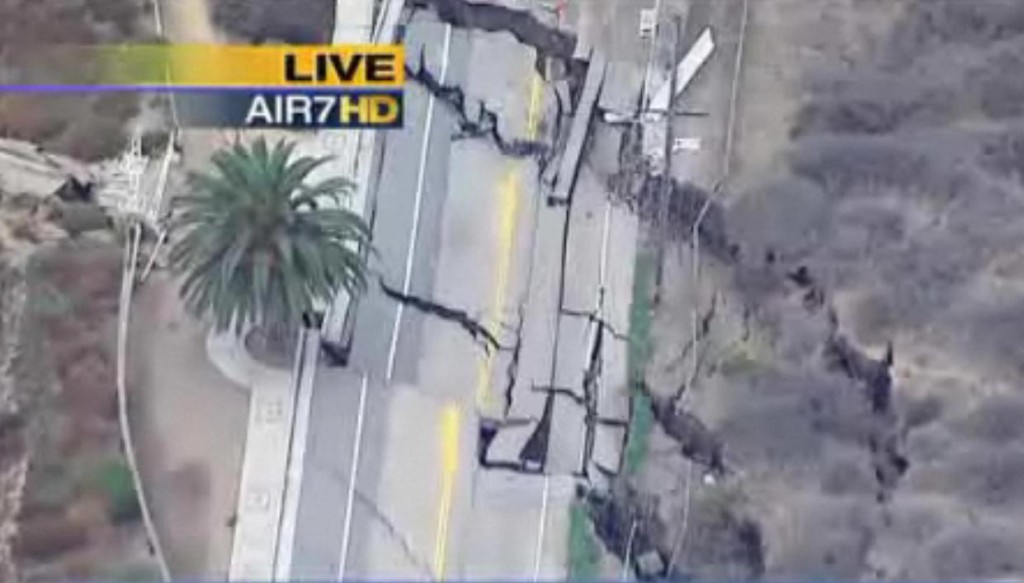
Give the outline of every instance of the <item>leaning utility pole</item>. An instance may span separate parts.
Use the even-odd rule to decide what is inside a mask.
[[[656,263],[654,304],[658,305],[661,301],[663,280],[663,274],[666,250],[670,236],[670,200],[672,196],[672,183],[673,126],[678,76],[678,68],[676,64],[680,58],[680,47],[682,38],[682,29],[681,18],[677,13],[672,17],[674,33],[668,106],[665,118],[665,138],[662,180],[660,185],[659,200],[659,207],[656,223],[657,239],[656,243],[657,257]]]

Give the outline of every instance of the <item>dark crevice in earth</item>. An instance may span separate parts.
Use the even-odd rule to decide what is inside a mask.
[[[524,474],[535,474],[536,472],[527,470],[521,456],[520,463],[506,462],[496,462],[488,460],[488,452],[499,431],[504,428],[527,425],[536,421],[532,419],[505,419],[501,420],[490,418],[482,418],[479,424],[479,437],[477,445],[477,458],[481,467],[485,469],[502,469]]]
[[[857,347],[841,332],[835,308],[829,304],[826,291],[806,266],[801,265],[786,274],[786,279],[803,292],[803,305],[809,312],[814,313],[827,306],[828,335],[825,341],[822,354],[827,368],[840,373],[862,388],[874,419],[868,437],[868,446],[877,487],[876,499],[880,503],[888,502],[899,481],[911,466],[904,452],[898,414],[894,409],[892,394],[893,388],[891,370],[894,360],[894,350],[892,342],[888,342],[883,356],[878,359],[873,358]]]
[[[584,372],[583,381],[583,402],[585,409],[585,429],[584,452],[581,469],[581,477],[588,478],[588,470],[593,454],[597,420],[598,416],[597,409],[597,402],[598,380],[601,376],[603,363],[602,354],[604,331],[604,323],[598,319],[597,329],[590,351],[587,368]]]
[[[704,313],[700,315],[696,331],[696,338],[689,339],[684,346],[679,361],[685,360],[695,348],[693,340],[697,341],[697,353],[692,356],[695,360],[690,377],[686,378],[681,382],[674,395],[674,402],[678,405],[691,384],[695,384],[702,368],[708,351],[706,345],[702,350],[700,342],[710,334],[712,325],[717,312],[718,300],[718,293],[712,295],[710,304]]]
[[[658,518],[655,511],[656,504],[653,499],[642,497],[631,485],[621,480],[616,480],[607,494],[593,490],[577,492],[577,496],[584,501],[597,538],[608,552],[623,562],[628,560],[637,578],[645,581],[662,579],[666,575],[665,568],[669,554],[667,550],[665,526]]]
[[[726,472],[724,457],[724,447],[721,439],[694,414],[677,407],[674,400],[653,395],[648,392],[651,403],[651,409],[656,422],[666,434],[680,445],[680,451],[683,457],[703,466],[710,474],[717,476],[724,476]]]
[[[470,2],[463,0],[407,0],[407,6],[416,9],[431,9],[440,20],[457,28],[474,29],[490,32],[508,32],[519,42],[536,50],[540,56],[567,61],[572,60],[576,49],[577,40],[573,35],[542,23],[528,11],[517,10],[494,4]]]
[[[721,204],[704,189],[692,183],[673,181],[666,190],[663,176],[654,174],[636,148],[640,137],[639,132],[625,133],[620,159],[620,171],[609,178],[609,189],[615,202],[622,203],[642,221],[649,225],[659,226],[664,219],[668,224],[662,231],[670,242],[689,242],[695,224],[706,204],[707,209],[697,231],[702,250],[721,261],[734,265],[740,258],[740,247],[729,239],[724,210]],[[661,218],[663,210],[660,200],[668,195],[667,217]]]
[[[423,312],[457,324],[470,334],[474,341],[480,342],[487,352],[503,349],[501,345],[495,336],[484,326],[470,317],[468,313],[464,310],[449,307],[411,294],[407,295],[387,285],[381,277],[378,283],[386,296],[398,302]]]
[[[894,357],[892,342],[888,343],[885,355],[880,359],[873,359],[852,344],[839,330],[838,322],[834,311],[829,311],[831,332],[824,348],[824,356],[829,367],[840,372],[863,387],[876,421],[867,440],[878,489],[876,498],[880,504],[889,500],[899,481],[909,468],[910,462],[904,453],[898,417],[893,407],[891,369]]]

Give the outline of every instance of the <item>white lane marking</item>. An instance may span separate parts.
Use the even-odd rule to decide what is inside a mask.
[[[296,355],[292,378],[299,381],[293,418],[291,441],[286,478],[285,491],[277,549],[277,557],[275,571],[275,580],[285,581],[290,578],[292,565],[304,464],[304,459],[308,440],[313,388],[319,345],[319,336],[314,332],[301,328],[299,334],[298,348],[302,351]]]
[[[345,520],[343,530],[343,539],[338,574],[340,580],[344,580],[347,564],[351,533],[354,499],[359,461],[360,456],[368,386],[368,377],[364,374],[362,378],[355,437],[353,448],[353,457],[350,470],[350,477],[347,496]]]
[[[420,214],[425,183],[426,163],[429,149],[432,123],[436,99],[432,93],[428,99],[428,104],[425,122],[425,133],[420,153],[417,185],[414,201],[414,210],[410,246],[407,256],[402,291],[405,296],[409,294],[418,234]],[[390,381],[394,371],[398,339],[404,311],[404,304],[399,303],[396,309],[396,316],[390,342],[386,372],[386,380]],[[442,67],[439,81],[442,85],[446,79],[449,57],[452,29],[451,25],[446,24],[442,58]]]
[[[535,555],[535,560],[533,581],[537,583],[540,579],[541,566],[546,527],[546,519],[548,508],[550,481],[550,477],[545,474],[543,485],[542,502]]]

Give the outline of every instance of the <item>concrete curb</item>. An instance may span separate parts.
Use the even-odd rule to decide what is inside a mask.
[[[256,361],[247,351],[242,340],[245,334],[237,335],[231,332],[218,332],[212,329],[206,338],[206,348],[208,357],[211,362],[225,377],[246,390],[251,391],[253,380],[265,369],[271,368]]]

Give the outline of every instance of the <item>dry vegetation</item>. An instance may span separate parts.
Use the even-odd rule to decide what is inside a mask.
[[[109,232],[107,220],[71,212],[78,205],[26,196],[0,196],[0,323],[3,329],[0,430],[0,579],[26,581],[111,578],[152,579],[153,568],[139,519],[137,498],[120,449],[113,368],[113,344],[122,257]]]
[[[1024,575],[1024,437],[1019,421],[1024,411],[1024,354],[1020,342],[1024,277],[1024,82],[1024,3],[1014,0],[832,0],[824,2],[846,27],[872,14],[894,23],[886,35],[858,39],[871,50],[801,45],[794,35],[788,50],[814,52],[816,65],[802,69],[783,167],[722,210],[736,258],[712,258],[704,273],[717,289],[716,311],[707,316],[699,382],[686,388],[689,328],[665,335],[679,343],[659,347],[653,391],[667,396],[684,386],[690,406],[721,444],[727,470],[718,485],[695,485],[687,520],[688,537],[676,564],[678,573],[707,579],[765,575],[769,578],[908,579],[1010,578]],[[682,524],[684,464],[677,453],[657,453],[669,441],[659,429],[644,484],[662,495],[662,520],[669,524],[668,549]],[[754,4],[755,16],[814,21],[820,3],[776,0]],[[730,556],[719,551],[740,538],[739,525],[757,530],[757,552]],[[665,309],[689,314],[689,297],[670,299]]]
[[[219,28],[238,38],[257,43],[321,44],[330,42],[332,34],[334,0],[211,0],[213,18]]]
[[[98,579],[108,577],[152,577],[136,494],[120,450],[114,370],[113,343],[122,256],[116,245],[79,240],[36,252],[26,270],[29,289],[28,319],[26,325],[36,332],[28,337],[41,374],[26,387],[26,432],[30,446],[30,460],[16,546],[16,559],[24,580]]]
[[[126,123],[141,111],[138,96],[126,94],[82,94],[50,95],[9,93],[0,96],[0,136],[31,141],[51,150],[89,161],[110,157],[122,150],[126,137]],[[150,16],[141,0],[0,0],[0,74],[11,80],[26,78],[39,71],[25,70],[24,55],[40,44],[68,43],[94,44],[144,40]],[[68,63],[54,63],[53,67],[68,67]]]

